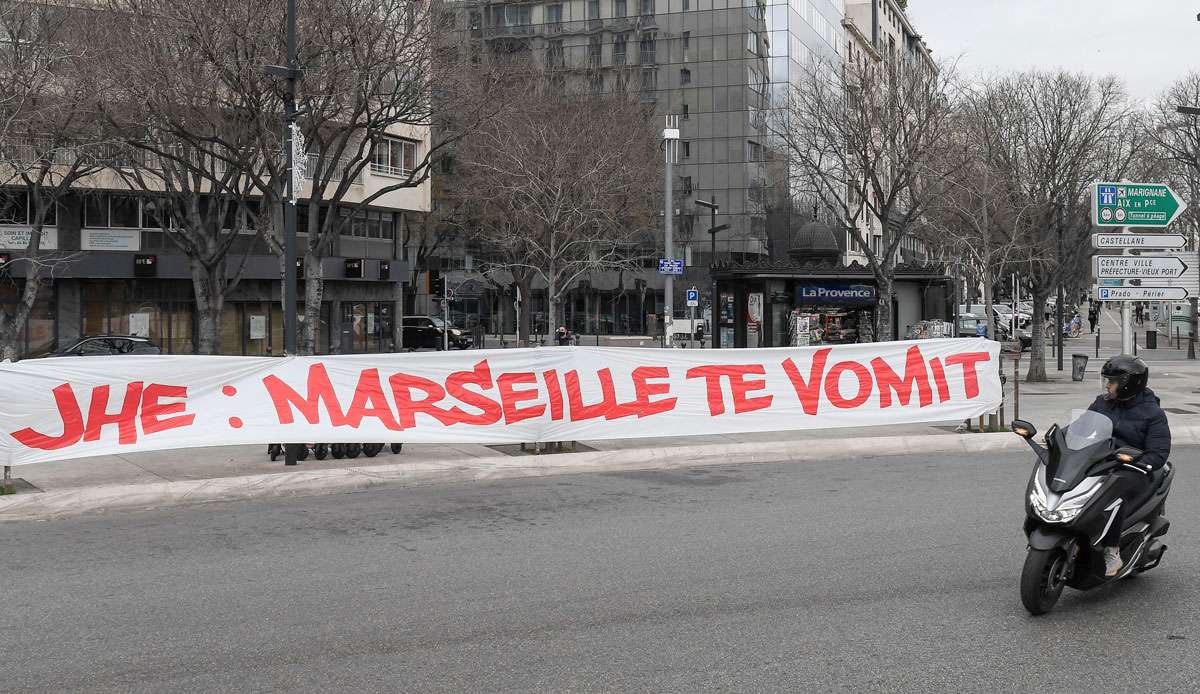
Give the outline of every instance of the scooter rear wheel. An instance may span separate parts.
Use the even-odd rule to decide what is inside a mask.
[[[1061,548],[1046,550],[1031,549],[1028,551],[1021,579],[1021,597],[1024,607],[1033,615],[1045,614],[1052,610],[1061,594],[1066,582],[1065,573],[1067,562],[1067,553]]]

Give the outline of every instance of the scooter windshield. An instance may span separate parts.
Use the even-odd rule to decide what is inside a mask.
[[[1111,419],[1104,415],[1093,411],[1073,411],[1071,421],[1066,430],[1064,437],[1066,446],[1070,450],[1082,450],[1112,437],[1113,427]]]

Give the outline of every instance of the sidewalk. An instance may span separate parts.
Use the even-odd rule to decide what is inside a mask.
[[[269,460],[265,445],[204,448],[88,458],[15,467],[12,475],[21,481],[19,494],[0,498],[0,519],[70,515],[87,511],[287,494],[314,494],[363,488],[383,483],[408,484],[610,469],[638,469],[699,464],[725,464],[773,460],[806,460],[852,458],[927,450],[931,452],[1001,448],[1021,445],[1011,434],[957,434],[961,421],[930,424],[771,432],[767,433],[579,442],[579,453],[523,455],[510,446],[406,444],[399,455],[386,449],[375,458],[307,460],[292,468]],[[1056,361],[1047,350],[1048,383],[1025,383],[1030,354],[1021,355],[1020,404],[1014,402],[1013,354],[1005,353],[1004,426],[1010,423],[1018,404],[1020,417],[1044,431],[1051,423],[1065,421],[1072,410],[1086,408],[1100,391],[1099,368],[1103,359],[1119,350],[1119,336],[1101,334],[1101,361],[1091,357],[1082,383],[1070,379],[1070,354],[1095,352],[1092,336],[1066,340],[1064,371],[1056,371]],[[1200,361],[1186,361],[1186,349],[1142,350],[1141,354],[1152,367],[1151,386],[1162,399],[1178,443],[1200,443]]]

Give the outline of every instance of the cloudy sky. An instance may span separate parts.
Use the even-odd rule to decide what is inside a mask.
[[[1100,74],[1114,74],[1123,78],[1133,96],[1150,100],[1175,79],[1190,70],[1200,70],[1200,0],[908,0],[908,14],[918,32],[922,34],[935,55],[943,59],[958,57],[960,69],[969,73],[1057,67]]]

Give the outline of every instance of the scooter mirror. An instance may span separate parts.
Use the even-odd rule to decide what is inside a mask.
[[[1011,426],[1013,432],[1022,437],[1027,439],[1031,439],[1036,435],[1037,431],[1035,427],[1027,421],[1021,420],[1013,420]]]
[[[1141,459],[1144,454],[1144,451],[1131,447],[1121,447],[1115,453],[1116,459],[1123,463],[1134,463]]]

